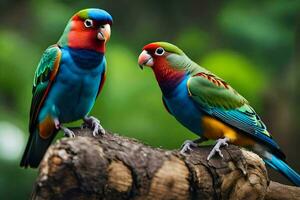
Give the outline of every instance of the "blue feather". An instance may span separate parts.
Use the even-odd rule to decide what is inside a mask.
[[[112,16],[107,12],[104,10],[96,8],[91,8],[89,9],[88,10],[88,17],[94,20],[106,22],[111,24],[113,20]]]
[[[243,111],[239,109],[235,109],[227,110],[221,108],[211,107],[205,107],[199,106],[203,111],[212,116],[217,118],[235,128],[238,129],[246,134],[251,137],[255,139],[258,143],[262,143],[268,146],[272,153],[277,154],[275,155],[281,158],[281,159],[285,159],[285,157],[284,153],[280,150],[279,146],[272,138],[272,137],[266,134],[267,130],[266,127],[255,112],[250,106],[246,105],[248,109],[253,112],[245,111]]]
[[[97,67],[103,60],[104,56],[103,55],[105,54],[91,50],[83,49],[76,49],[65,47],[64,48],[68,50],[69,54],[70,54],[72,59],[74,60],[75,64],[82,68],[89,69],[91,69]]]
[[[201,118],[202,118],[203,113],[198,109],[196,105],[190,97],[189,98],[187,87],[186,88],[187,80],[187,76],[170,94],[166,95],[163,96],[163,98],[167,108],[174,117],[187,128],[200,136],[202,136]]]
[[[297,186],[300,186],[300,175],[291,168],[290,166],[280,159],[273,155],[272,154],[270,158],[265,158],[264,161],[270,166],[274,169],[280,172],[285,176],[292,182]]]
[[[82,118],[88,114],[95,102],[101,80],[101,75],[105,69],[105,65],[106,63],[103,54],[99,55],[98,53],[92,53],[86,50],[72,50],[69,48],[62,48],[62,56],[58,73],[55,81],[39,114],[39,121],[42,121],[50,112],[52,117],[56,117],[62,123],[71,122]],[[82,65],[87,62],[89,58],[93,62],[87,67],[94,67],[92,68],[88,68]],[[84,52],[88,59],[81,57],[83,58],[78,59],[80,56],[80,52]],[[100,58],[95,58],[100,56]]]

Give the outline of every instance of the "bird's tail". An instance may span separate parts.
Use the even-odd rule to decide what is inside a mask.
[[[268,158],[264,158],[264,161],[271,167],[276,170],[280,172],[292,182],[297,186],[299,187],[300,185],[300,175],[295,171],[284,161],[280,159],[274,155],[270,155],[266,157]]]
[[[27,143],[26,148],[21,161],[20,164],[21,167],[28,167],[37,168],[39,165],[43,157],[51,143],[56,134],[56,133],[50,135],[49,138],[45,139],[41,138],[38,132],[38,129],[34,129],[36,130],[32,133],[31,133]]]

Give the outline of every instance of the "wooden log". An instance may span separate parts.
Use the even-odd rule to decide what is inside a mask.
[[[288,186],[269,181],[267,171],[261,158],[255,154],[232,145],[222,149],[223,159],[217,156],[208,161],[206,159],[212,146],[195,148],[190,154],[183,156],[176,150],[172,151],[149,147],[136,140],[108,133],[102,136],[93,137],[89,129],[73,129],[78,137],[72,138],[63,138],[50,147],[41,164],[39,173],[31,199],[39,200],[52,199],[87,199],[91,200],[96,199],[118,199],[153,200],[218,199],[228,199],[232,200],[247,199],[260,199],[275,200],[300,199],[300,188]]]

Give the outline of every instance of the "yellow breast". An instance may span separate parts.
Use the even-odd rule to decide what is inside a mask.
[[[230,141],[230,143],[240,146],[245,147],[250,147],[254,145],[255,141],[244,133],[242,133],[229,126],[222,122],[212,117],[206,116],[202,118],[202,126],[204,131],[204,135],[206,138],[215,140],[217,139],[227,137]]]

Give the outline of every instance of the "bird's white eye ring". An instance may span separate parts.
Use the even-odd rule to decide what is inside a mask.
[[[84,22],[85,27],[89,28],[93,26],[93,21],[90,19],[86,19]]]
[[[162,56],[165,52],[165,51],[162,47],[158,47],[155,51],[155,55]]]

